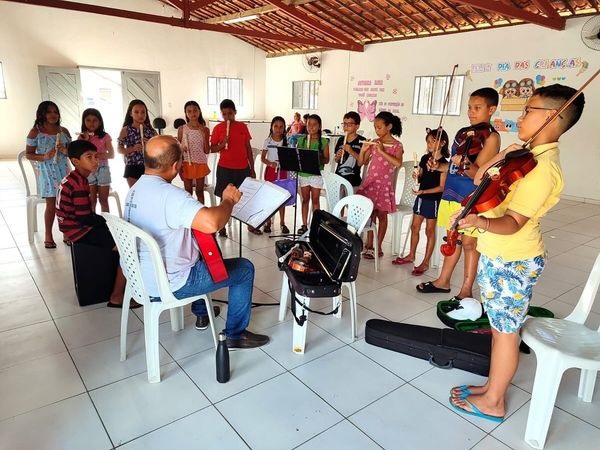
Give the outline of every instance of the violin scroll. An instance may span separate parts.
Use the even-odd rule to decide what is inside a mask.
[[[459,238],[459,234],[456,229],[452,229],[447,232],[447,235],[444,239],[445,243],[440,246],[440,250],[442,254],[446,257],[452,256],[456,250],[456,246],[462,244],[461,240]]]

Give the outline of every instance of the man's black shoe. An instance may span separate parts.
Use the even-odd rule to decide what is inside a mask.
[[[244,330],[239,339],[232,339],[228,337],[226,340],[227,345],[229,349],[245,349],[256,348],[267,344],[270,340],[268,336],[253,333],[247,330]]]
[[[221,228],[223,229],[220,229],[218,233],[219,237],[223,237],[227,238],[228,237],[227,234],[226,228]]]
[[[208,314],[204,316],[197,316],[197,319],[195,324],[195,328],[199,330],[206,330],[209,326],[210,323]],[[213,306],[214,315],[215,317],[219,316],[220,312],[220,307],[218,306]]]

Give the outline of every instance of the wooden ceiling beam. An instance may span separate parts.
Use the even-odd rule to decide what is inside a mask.
[[[445,0],[441,0],[442,4],[444,4],[450,9],[458,16],[462,18],[465,22],[469,23],[471,27],[475,29],[477,28],[476,24],[466,15],[459,11],[456,7]]]
[[[560,19],[561,17],[556,10],[551,4],[548,0],[532,0],[532,2],[536,5],[538,9],[542,11],[547,17],[556,19]]]
[[[323,14],[326,16],[321,18],[325,20],[332,21],[337,21],[344,27],[351,30],[357,35],[358,39],[362,41],[367,38],[364,32],[359,29],[353,21],[342,14],[339,14],[332,16],[328,14],[328,11],[322,10],[317,9],[314,5],[307,4],[305,7],[306,10],[310,12],[314,15],[320,18],[319,14]],[[332,6],[329,2],[328,6]]]
[[[510,17],[548,28],[558,30],[564,30],[566,21],[563,17],[546,17],[538,14],[532,13],[526,10],[511,6],[496,0],[452,0],[455,2],[469,5],[478,9],[496,13],[506,17]]]

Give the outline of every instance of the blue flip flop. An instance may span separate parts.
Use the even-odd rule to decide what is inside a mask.
[[[450,396],[449,402],[453,409],[460,413],[466,414],[481,418],[495,422],[500,423],[504,421],[504,417],[494,416],[483,413],[474,405],[465,399],[461,400],[466,403],[473,411],[469,411],[464,409],[456,405],[452,402],[452,398]]]
[[[462,400],[464,400],[465,399],[472,394],[467,385],[460,385],[462,386],[457,386],[451,389],[450,393],[452,398],[452,392],[454,389],[458,389],[462,391],[462,393],[457,397]]]

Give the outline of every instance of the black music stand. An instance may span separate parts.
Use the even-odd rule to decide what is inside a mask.
[[[292,147],[278,146],[278,157],[280,169],[289,172],[295,172],[296,180],[296,197],[294,203],[294,219],[293,232],[288,234],[269,236],[272,237],[287,237],[292,236],[294,240],[297,236],[296,232],[297,228],[297,197],[299,193],[298,172],[303,172],[315,175],[320,175],[320,152],[314,150]]]

